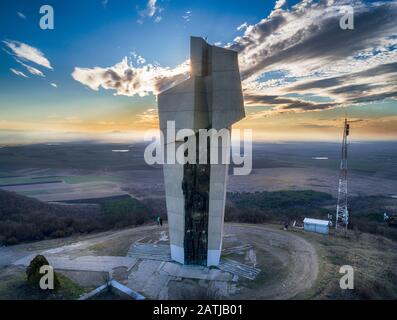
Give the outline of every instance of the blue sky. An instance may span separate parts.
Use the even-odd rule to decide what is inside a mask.
[[[89,101],[86,112],[92,112],[91,104],[107,109],[108,104],[134,105],[139,109],[155,102],[153,97],[141,98],[114,97],[111,92],[91,92],[72,79],[70,75],[76,66],[93,67],[97,65],[113,65],[132,52],[136,52],[150,62],[157,62],[162,65],[173,66],[187,59],[189,54],[189,35],[208,36],[209,40],[227,42],[237,35],[236,27],[246,21],[254,22],[271,10],[271,5],[264,5],[264,1],[251,1],[249,5],[242,5],[241,1],[162,1],[158,4],[163,8],[161,21],[157,24],[151,18],[144,19],[143,24],[136,23],[141,18],[138,12],[146,7],[147,1],[109,0],[106,4],[101,0],[71,1],[46,1],[54,7],[55,19],[55,30],[41,30],[38,25],[40,17],[39,11],[42,1],[25,1],[3,1],[0,22],[0,40],[10,39],[26,43],[41,50],[51,60],[54,70],[46,73],[46,79],[33,77],[29,80],[14,76],[8,68],[17,68],[19,64],[12,57],[2,50],[0,56],[2,63],[0,70],[0,94],[3,112],[8,112],[10,119],[18,119],[22,113],[34,117],[29,104],[34,104],[38,119],[42,116],[40,111],[50,109],[55,113],[70,114],[68,108],[76,108],[75,104],[85,105],[85,101]],[[191,12],[189,21],[183,19],[187,11]],[[58,89],[51,87],[49,83],[57,83]],[[22,13],[27,19],[19,17],[17,12]],[[78,103],[74,95],[79,97]]]
[[[155,69],[153,65],[171,69],[176,75],[187,71],[181,65],[189,59],[189,39],[190,35],[206,37],[210,43],[222,46],[231,45],[239,54],[248,117],[240,125],[260,131],[272,131],[275,137],[288,139],[288,135],[277,133],[292,126],[301,133],[302,139],[309,134],[306,124],[316,122],[325,133],[333,134],[339,127],[339,119],[345,112],[341,107],[348,108],[352,118],[362,125],[362,139],[368,138],[368,127],[380,138],[395,139],[397,132],[377,128],[382,124],[391,130],[396,124],[396,111],[394,67],[396,46],[396,30],[387,20],[380,26],[367,30],[364,22],[374,20],[386,11],[382,6],[373,6],[368,2],[339,1],[343,5],[357,3],[356,29],[348,34],[334,28],[339,18],[338,12],[310,22],[308,17],[322,15],[321,10],[307,1],[261,1],[213,0],[197,1],[175,0],[130,0],[45,1],[53,6],[55,15],[55,30],[43,30],[39,28],[41,1],[6,0],[1,3],[0,41],[0,142],[9,143],[22,132],[24,139],[39,132],[42,140],[48,135],[74,132],[82,134],[120,132],[156,127],[156,96],[160,83],[146,83],[138,90],[131,89],[131,83],[125,83],[127,89],[122,92],[103,82],[103,73],[110,69],[122,74],[129,68],[139,75],[133,80],[140,84],[147,74],[168,77],[167,69]],[[52,69],[20,57],[9,48],[10,43],[22,43],[38,50],[51,63]],[[391,65],[373,81],[379,81],[379,86],[364,81],[363,71],[387,64]],[[299,30],[298,10],[302,11],[302,31],[311,33],[294,43],[294,29]],[[337,83],[326,90],[314,82],[328,78]],[[319,29],[324,30],[324,45],[312,41]],[[42,72],[44,76],[33,75],[21,62]],[[365,99],[359,97],[359,91],[368,93]],[[128,64],[120,65],[124,57],[128,57]],[[144,62],[137,62],[137,56],[144,58]],[[293,5],[307,3],[299,9]],[[387,82],[387,90],[380,87]],[[330,6],[321,1],[325,9]],[[319,28],[307,28],[318,24]],[[342,74],[347,80],[340,81]]]
[[[162,1],[158,4],[164,9],[161,13],[162,20],[157,24],[151,19],[144,19],[143,25],[136,22],[140,19],[137,7],[143,9],[148,1],[124,0],[109,0],[104,7],[102,0],[68,1],[46,1],[45,3],[53,6],[55,13],[55,30],[41,30],[38,26],[40,16],[39,11],[42,1],[28,1],[16,0],[3,2],[0,23],[1,39],[12,39],[27,43],[38,48],[51,58],[56,70],[51,75],[51,80],[68,83],[74,67],[78,65],[92,67],[99,65],[113,65],[132,51],[144,56],[148,62],[158,62],[162,65],[173,66],[187,59],[189,55],[189,36],[194,35],[208,37],[208,41],[228,43],[238,35],[237,27],[246,21],[254,23],[269,13],[273,5],[272,1],[250,1],[248,5],[236,0],[220,1],[193,1],[177,0]],[[5,65],[0,69],[2,84],[7,84],[8,68],[15,66],[15,61],[3,51],[0,56]],[[183,18],[187,11],[192,11],[190,21],[186,22]],[[23,13],[27,19],[18,18],[17,12]]]

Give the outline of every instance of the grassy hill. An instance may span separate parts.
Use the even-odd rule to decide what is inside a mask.
[[[283,191],[267,192],[267,191],[251,193],[227,193],[227,203],[225,217],[227,221],[245,222],[254,223],[283,221],[288,220],[299,220],[308,217],[327,218],[327,214],[332,211],[325,207],[331,205],[336,202],[331,195],[327,193],[310,190],[305,190],[301,191]]]
[[[82,234],[102,231],[129,226],[143,224],[148,218],[148,211],[146,207],[137,200],[130,197],[102,199],[93,205],[81,204],[70,204],[66,205],[45,203],[40,201],[11,192],[0,190],[0,245],[12,245],[17,243],[70,236],[74,234]]]
[[[71,201],[64,205],[58,204],[49,204],[14,193],[0,190],[0,244],[10,245],[18,243],[53,238],[67,237],[76,234],[83,234],[121,228],[128,226],[139,225],[151,220],[156,215],[160,215],[166,219],[165,199],[148,199],[140,201],[129,196],[123,196],[95,199],[87,199]],[[312,217],[326,220],[328,214],[335,215],[336,200],[330,194],[311,190],[285,191],[245,193],[228,193],[224,220],[237,222],[252,223],[274,222],[281,223],[287,220],[291,222],[295,220],[302,221],[304,217]],[[384,236],[397,241],[397,229],[388,227],[383,220],[383,212],[394,213],[397,209],[396,200],[380,196],[367,197],[362,196],[349,198],[352,225],[360,231]]]
[[[228,193],[225,214],[225,220],[228,221],[248,223],[262,223],[266,222],[277,223],[282,223],[287,220],[291,222],[295,220],[302,221],[305,217],[309,217],[321,219],[327,219],[329,213],[335,218],[336,200],[330,194],[311,190],[303,190],[301,191],[284,191],[245,193]],[[397,199],[381,196],[358,196],[349,198],[348,202],[349,206],[351,227],[360,231],[383,236],[393,240],[397,240],[397,228],[391,228],[383,221],[383,212],[393,213],[397,213]]]

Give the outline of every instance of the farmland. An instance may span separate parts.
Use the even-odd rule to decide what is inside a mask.
[[[397,229],[389,227],[383,220],[383,212],[397,212],[396,186],[397,176],[397,143],[352,144],[349,165],[349,202],[354,230],[349,230],[349,238],[311,234],[295,228],[286,234],[281,227],[284,221],[300,221],[305,217],[325,218],[335,212],[338,172],[339,144],[323,143],[287,143],[283,144],[255,144],[253,150],[253,170],[249,176],[229,176],[225,221],[226,230],[231,227],[246,241],[251,242],[257,255],[257,261],[265,270],[255,285],[242,282],[241,298],[258,297],[258,292],[269,298],[274,290],[264,290],[263,285],[278,286],[289,270],[270,254],[294,254],[294,250],[280,250],[265,238],[276,235],[288,238],[298,236],[312,244],[318,258],[318,276],[313,285],[315,273],[308,271],[311,281],[294,280],[287,282],[286,298],[295,295],[294,288],[298,287],[300,292],[296,297],[306,299],[350,299],[395,298],[395,244]],[[48,243],[54,244],[55,250],[77,239],[102,239],[101,232],[106,230],[106,241],[89,242],[78,255],[125,255],[132,241],[148,236],[147,228],[157,227],[148,225],[157,215],[166,216],[162,170],[160,166],[149,166],[143,161],[144,144],[122,145],[85,143],[77,144],[11,146],[0,148],[0,243],[7,245],[2,248],[2,263],[6,265],[28,253],[24,251]],[[358,268],[357,291],[351,294],[340,293],[337,280],[339,265],[348,263]],[[11,271],[16,273],[12,283],[8,283],[3,293],[11,286],[20,285],[21,270],[13,266],[0,272],[0,278],[6,279]],[[181,292],[178,282],[170,286],[170,298]],[[251,231],[258,227],[257,234],[246,232],[246,223],[254,224]],[[78,279],[89,279],[88,274],[78,274]],[[237,260],[246,258],[238,255],[232,257]],[[270,243],[269,251],[260,254]],[[113,152],[113,150],[130,150],[127,152]],[[72,293],[81,290],[75,287]],[[123,229],[143,225],[139,228]]]
[[[145,144],[137,143],[132,145],[87,143],[66,143],[57,145],[45,145],[7,146],[0,149],[0,188],[30,196],[45,201],[63,201],[87,198],[123,195],[128,194],[137,198],[162,198],[164,193],[162,170],[160,165],[148,166],[143,159]],[[246,176],[229,176],[228,192],[245,192],[291,190],[314,190],[328,193],[335,196],[337,188],[340,147],[338,143],[256,143],[253,147],[253,168],[251,174]],[[397,143],[389,142],[351,143],[349,158],[349,191],[351,195],[358,196],[372,195],[387,196],[396,194],[397,168]],[[113,152],[113,150],[129,150],[129,152]]]
[[[75,199],[114,196],[126,194],[126,192],[123,192],[117,184],[118,179],[116,177],[96,176],[86,176],[61,176],[54,178],[42,178],[34,176],[29,176],[14,178],[6,178],[0,179],[0,188],[5,190],[12,191],[28,196],[34,197],[40,200],[49,202],[75,200]]]

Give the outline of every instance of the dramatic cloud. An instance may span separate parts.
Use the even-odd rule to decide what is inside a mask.
[[[245,102],[252,105],[262,105],[273,106],[273,108],[250,114],[249,118],[253,119],[272,115],[276,113],[300,112],[311,111],[320,111],[329,109],[334,108],[336,104],[331,102],[323,103],[325,102],[319,102],[305,101],[305,100],[288,97],[273,96],[269,95],[261,94],[250,94],[245,96]]]
[[[120,95],[131,96],[135,95],[144,96],[151,93],[156,94],[186,79],[189,74],[189,64],[186,62],[174,68],[166,68],[150,64],[139,67],[135,67],[129,63],[126,56],[121,62],[111,67],[105,68],[100,67],[90,68],[75,68],[72,74],[73,78],[92,89],[97,90],[101,87],[105,89],[111,89],[116,91],[115,95]]]
[[[397,62],[393,62],[379,65],[359,72],[354,72],[340,76],[308,81],[298,81],[298,83],[288,86],[283,89],[286,92],[315,93],[323,96],[327,96],[342,104],[358,104],[367,103],[375,101],[381,101],[387,98],[397,98]]]
[[[318,110],[346,105],[382,100],[386,98],[396,98],[397,84],[394,65],[389,63],[397,60],[397,25],[394,20],[397,13],[397,4],[392,2],[367,3],[347,1],[318,1],[303,0],[289,10],[281,8],[282,1],[278,1],[273,12],[265,19],[252,26],[246,26],[244,34],[236,39],[229,47],[239,52],[239,61],[247,105],[273,106],[273,111],[283,112],[287,109],[297,112]],[[296,99],[281,107],[274,101],[269,101],[266,97],[270,95],[283,96],[287,94],[315,94],[332,100],[332,104],[313,101],[305,102],[306,106],[297,105]],[[342,30],[339,25],[339,20],[343,14],[342,7],[348,4],[354,5],[354,30]],[[268,111],[262,114],[272,113]]]
[[[18,41],[8,40],[4,40],[3,42],[7,47],[7,48],[11,50],[13,55],[17,56],[18,58],[33,62],[41,66],[51,69],[53,69],[49,61],[39,49],[35,48],[24,43]]]
[[[14,73],[15,75],[24,77],[26,78],[30,78],[24,74],[24,73],[13,68],[10,68],[10,71]]]
[[[278,0],[269,16],[253,25],[243,24],[237,28],[242,34],[226,47],[238,51],[246,106],[261,106],[268,107],[265,111],[256,113],[262,117],[273,113],[319,111],[348,105],[369,103],[386,99],[397,99],[397,83],[396,67],[397,55],[397,25],[395,21],[397,14],[397,5],[396,1],[368,2],[348,0],[303,0],[290,8],[285,0]],[[116,65],[106,68],[75,68],[72,77],[94,90],[101,88],[115,90],[116,94],[132,96],[136,94],[142,96],[152,93],[155,94],[188,77],[189,60],[174,68],[167,68],[143,63],[138,67],[133,67],[125,59]],[[347,4],[354,7],[354,30],[342,30],[339,22],[344,13],[343,9]],[[154,16],[157,12],[156,1],[149,1],[144,16]]]
[[[299,76],[312,74],[318,69],[322,69],[324,74],[324,65],[350,58],[366,49],[381,45],[384,40],[397,32],[397,25],[394,19],[397,3],[356,4],[354,14],[355,30],[341,30],[339,24],[339,20],[342,15],[340,11],[341,5],[334,1],[331,6],[327,1],[313,2],[309,0],[305,0],[288,10],[275,10],[268,17],[255,25],[247,27],[243,36],[236,38],[234,43],[229,47],[240,53],[240,65],[243,79],[255,76],[269,70],[282,69]]]

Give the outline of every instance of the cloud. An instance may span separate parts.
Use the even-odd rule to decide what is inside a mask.
[[[162,20],[162,16],[158,15],[164,10],[162,8],[158,6],[157,1],[158,0],[148,0],[147,4],[145,8],[146,9],[141,10],[140,11],[138,7],[138,13],[140,17],[137,21],[138,24],[143,24],[145,18],[154,18],[154,22],[158,23]]]
[[[101,121],[97,123],[100,125],[107,126],[111,126],[117,124],[113,121]]]
[[[17,13],[18,17],[19,17],[26,20],[26,16],[21,12],[18,11]]]
[[[242,24],[237,28],[242,34],[234,39],[227,47],[239,53],[239,62],[246,106],[264,106],[268,109],[258,112],[256,116],[265,116],[279,113],[317,111],[390,99],[397,99],[397,81],[396,65],[397,57],[397,25],[395,21],[397,2],[367,2],[348,0],[304,0],[287,9],[285,1],[279,0],[270,14],[254,25]],[[125,57],[120,63],[109,67],[81,68],[77,67],[72,74],[73,78],[94,90],[101,88],[115,90],[115,94],[128,96],[137,95],[143,96],[151,93],[156,94],[189,77],[189,61],[184,62],[174,68],[162,67],[144,62],[137,67],[131,66]],[[339,9],[346,5],[353,5],[355,30],[341,30],[338,22],[343,15]],[[308,93],[320,97],[319,101],[301,98]],[[146,15],[156,15],[156,9],[146,10]],[[156,8],[156,1],[149,2],[147,6]]]
[[[32,74],[38,76],[45,77],[45,75],[39,70],[35,68],[24,63],[17,59],[14,59],[23,66]]]
[[[237,27],[236,30],[239,31],[245,30],[248,26],[248,24],[249,23],[245,22],[244,23]]]
[[[30,78],[26,75],[21,71],[17,70],[13,68],[10,68],[10,70],[16,75],[21,76],[23,76],[21,77]]]
[[[275,4],[274,9],[279,9],[286,5],[287,1],[285,0],[277,0]]]
[[[192,14],[192,13],[189,9],[188,12],[187,10],[183,16],[182,14],[182,18],[186,23],[189,22],[190,22]]]
[[[136,62],[138,65],[142,65],[146,63],[146,61],[143,57],[139,55],[135,52],[131,52],[131,54],[133,58]]]
[[[286,69],[292,73],[308,75],[327,64],[331,64],[337,60],[346,59],[361,51],[380,43],[380,39],[391,35],[397,31],[397,26],[394,20],[392,12],[396,12],[396,3],[358,4],[355,8],[355,29],[346,31],[339,28],[340,13],[337,4],[329,5],[327,1],[313,2],[308,0],[304,0],[289,10],[275,10],[267,18],[252,26],[248,26],[243,36],[237,37],[230,47],[240,53],[240,64],[242,68],[242,75],[244,79],[257,75],[263,71],[278,68]]]
[[[147,15],[151,17],[156,13],[157,9],[156,4],[157,0],[149,0],[147,4]]]
[[[8,40],[4,40],[3,42],[7,47],[7,48],[11,50],[14,55],[21,59],[22,59],[33,62],[44,67],[51,69],[53,69],[49,61],[39,49],[35,48],[24,43],[18,41]]]
[[[264,115],[289,110],[298,112],[318,110],[383,100],[387,98],[397,98],[397,88],[396,67],[389,62],[397,60],[397,26],[393,18],[397,13],[397,4],[392,2],[367,3],[356,1],[317,1],[304,0],[289,9],[283,9],[280,1],[268,17],[253,25],[246,26],[244,34],[236,38],[229,48],[239,51],[239,60],[246,104],[273,107],[272,111],[260,112]],[[284,101],[285,105],[279,106],[280,98],[271,100],[267,96],[279,97],[287,94],[313,93],[331,99],[332,103],[311,102],[304,105],[296,101]],[[342,15],[339,9],[346,4],[354,5],[355,30],[342,30],[339,26],[339,20]]]
[[[297,93],[314,92],[319,94],[331,97],[341,105],[346,104],[352,105],[356,104],[369,103],[375,101],[381,101],[388,98],[392,98],[397,99],[397,62],[392,62],[379,65],[357,72],[353,72],[339,76],[315,80],[304,80],[290,86],[285,87],[283,90],[290,93],[292,92]]]
[[[272,109],[265,110],[250,114],[248,118],[254,119],[275,114],[284,113],[289,113],[293,112],[297,113],[311,111],[321,111],[330,109],[335,107],[335,102],[317,102],[304,100],[290,97],[280,96],[261,94],[244,94],[245,103],[249,105],[257,105],[272,106]]]
[[[354,72],[340,76],[309,81],[305,81],[302,83],[295,84],[289,88],[289,91],[311,91],[314,89],[323,89],[332,88],[349,82],[353,82],[369,78],[380,77],[390,77],[390,80],[396,80],[397,68],[397,62],[392,62],[383,64],[357,72]]]
[[[58,87],[57,84],[53,83],[50,83],[50,85],[56,88]]]
[[[151,108],[141,113],[136,115],[137,121],[137,123],[154,124],[158,124],[158,114],[157,109],[153,108]]]
[[[115,90],[115,95],[135,96],[133,95],[145,96],[149,94],[156,94],[186,79],[189,75],[189,63],[185,62],[174,68],[162,67],[157,65],[147,64],[143,66],[135,67],[129,63],[126,56],[121,62],[113,66],[105,68],[100,67],[90,68],[82,68],[76,67],[71,76],[76,80],[92,89],[97,91],[100,87],[107,89]]]

